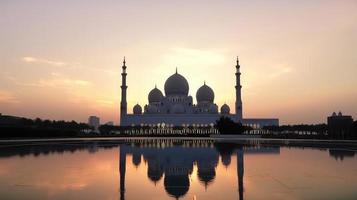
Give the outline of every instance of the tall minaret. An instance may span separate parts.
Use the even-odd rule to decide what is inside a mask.
[[[240,72],[240,68],[238,56],[237,55],[236,66],[236,74],[235,72],[236,78],[236,87],[235,85],[236,93],[236,99],[235,106],[236,116],[238,121],[242,122],[242,106],[241,91],[242,85],[241,87],[240,81],[240,77],[241,73]]]
[[[121,72],[122,78],[121,93],[121,97],[120,114],[120,125],[124,125],[124,120],[125,116],[127,113],[127,109],[126,92],[127,88],[126,81],[126,75],[127,77],[126,68],[127,68],[126,65],[125,57],[124,57],[122,69],[122,74]]]

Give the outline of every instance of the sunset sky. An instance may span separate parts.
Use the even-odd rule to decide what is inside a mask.
[[[334,111],[341,111],[357,119],[357,0],[287,0],[275,1],[201,0],[193,1],[177,0],[127,1],[111,0],[63,0],[59,1],[37,0],[0,0],[0,113],[33,118],[37,117],[58,120],[62,119],[86,122],[89,115],[98,115],[102,122],[113,121],[118,125],[122,59],[126,56],[128,69],[128,112],[137,103],[146,105],[148,92],[157,85],[162,91],[166,79],[175,72],[176,66],[179,73],[186,77],[190,85],[189,94],[195,98],[196,90],[205,82],[215,91],[215,101],[219,107],[226,101],[234,112],[235,92],[235,57],[239,56],[241,65],[242,81],[243,117],[276,117],[280,119],[281,124],[316,123],[326,122],[326,117]]]

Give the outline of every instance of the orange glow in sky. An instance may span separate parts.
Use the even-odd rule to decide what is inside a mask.
[[[140,1],[116,1],[104,0],[99,3],[95,1],[52,1],[38,0],[26,1],[0,1],[0,12],[2,16],[0,20],[0,113],[19,116],[84,121],[91,115],[98,115],[102,122],[113,121],[117,124],[119,120],[119,109],[122,59],[126,55],[128,70],[128,112],[137,102],[143,106],[147,103],[147,94],[156,84],[162,91],[166,79],[178,68],[178,72],[186,77],[190,85],[189,94],[195,98],[196,90],[205,82],[215,91],[215,102],[219,107],[226,102],[234,111],[235,57],[239,55],[241,67],[243,110],[244,117],[278,117],[282,124],[295,123],[322,123],[335,110],[357,117],[357,92],[356,88],[357,60],[355,55],[357,48],[357,2],[353,0],[339,1],[332,0],[302,1],[213,1],[171,1],[157,0],[144,2]]]

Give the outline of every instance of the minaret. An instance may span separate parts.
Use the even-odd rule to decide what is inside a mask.
[[[127,113],[127,109],[126,92],[127,88],[126,81],[126,75],[127,77],[126,68],[127,68],[126,65],[125,57],[124,57],[122,69],[122,74],[121,72],[122,78],[121,93],[121,97],[120,114],[120,125],[124,125],[124,120],[125,116]]]
[[[242,85],[241,87],[240,81],[240,77],[241,73],[240,72],[240,68],[238,56],[237,55],[236,66],[236,74],[235,72],[236,78],[236,87],[235,85],[236,93],[236,99],[235,106],[236,116],[238,121],[242,122],[242,106],[241,91]]]

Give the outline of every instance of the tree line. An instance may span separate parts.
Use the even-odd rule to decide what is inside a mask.
[[[315,124],[309,125],[305,124],[295,125],[268,126],[263,127],[262,129],[264,133],[264,137],[285,138],[303,138],[326,139],[357,139],[357,121],[354,121],[351,126],[347,127],[341,127],[343,128],[347,130],[348,130],[347,137],[342,137],[338,134],[333,133],[332,131],[327,124]]]
[[[252,127],[243,125],[243,124],[235,122],[230,118],[228,117],[223,116],[218,120],[216,121],[215,128],[217,128],[220,134],[225,135],[229,134],[236,135],[242,134],[253,129]]]
[[[266,131],[275,132],[286,132],[290,133],[307,134],[322,134],[322,135],[327,133],[328,128],[327,124],[322,124],[310,125],[304,124],[301,124],[297,125],[290,125],[272,126],[264,126],[262,129]]]
[[[95,134],[87,134],[93,131],[94,128],[85,123],[78,123],[74,121],[65,121],[61,120],[57,121],[53,120],[43,120],[39,118],[33,119],[24,118],[9,116],[0,116],[0,138],[8,138],[17,137],[21,138],[32,137],[73,137],[97,135]],[[259,133],[268,138],[304,138],[327,139],[339,139],[339,138],[330,134],[329,133],[328,124],[319,124],[311,125],[302,124],[298,125],[267,126],[263,127]],[[214,126],[219,132],[221,134],[246,134],[251,132],[254,128],[233,121],[228,117],[223,116],[218,120],[217,120]],[[122,133],[129,129],[153,129],[149,126],[145,127],[128,127],[105,125],[99,127],[100,134],[103,136],[113,135],[113,132],[119,133],[124,136]],[[357,139],[357,121],[354,121],[349,129],[351,132],[348,138],[343,139]],[[173,129],[182,129],[182,127],[173,127]],[[194,127],[185,127],[188,128],[196,128]],[[199,128],[203,129],[206,127],[201,127]]]
[[[67,121],[59,120],[61,121],[49,120],[43,120],[39,118],[33,119],[24,118],[9,116],[0,116],[0,138],[8,138],[17,137],[21,138],[32,137],[75,137],[80,135],[85,130],[91,130],[91,127],[84,123],[78,123],[74,121]]]

